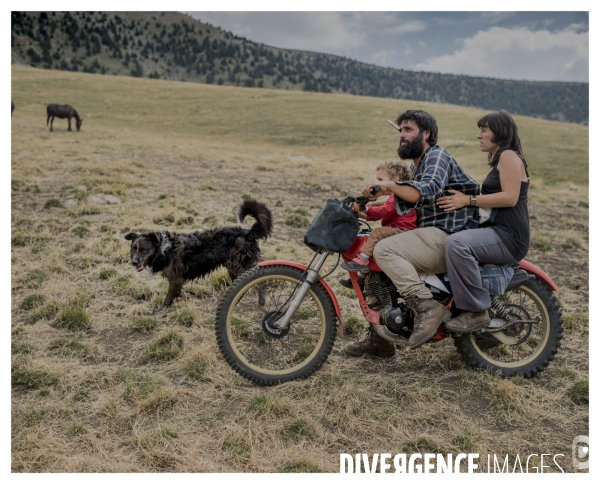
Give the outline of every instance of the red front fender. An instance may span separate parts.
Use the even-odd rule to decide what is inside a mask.
[[[526,271],[537,276],[541,280],[553,291],[558,291],[558,288],[548,275],[543,271],[531,263],[524,260],[521,260],[519,263],[521,268]]]
[[[320,282],[327,292],[334,306],[335,311],[337,317],[340,322],[343,336],[343,324],[340,307],[334,292],[327,282],[323,279],[320,279],[319,283]],[[257,265],[262,267],[274,265],[281,265],[288,266],[296,268],[303,270],[303,271],[307,269],[307,266],[302,264],[290,261],[284,260],[270,260],[261,262]]]

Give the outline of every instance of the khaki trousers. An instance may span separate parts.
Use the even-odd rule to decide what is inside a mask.
[[[401,229],[385,226],[387,227],[379,227],[372,229],[372,230],[365,243],[361,249],[361,254],[365,255],[369,258],[373,258],[373,250],[376,244],[380,241],[384,239],[403,232],[408,229]]]
[[[433,296],[421,280],[417,273],[447,273],[445,254],[445,244],[449,234],[440,229],[433,227],[427,227],[404,232],[382,240],[374,247],[373,257],[378,265],[392,281],[402,297],[415,296],[421,299],[429,299]]]

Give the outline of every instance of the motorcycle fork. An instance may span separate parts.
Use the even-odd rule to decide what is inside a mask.
[[[312,285],[319,280],[319,271],[329,255],[329,251],[319,251],[319,257],[313,267],[307,268],[304,280],[289,304],[285,314],[271,325],[274,328],[283,330],[288,328],[291,319]]]

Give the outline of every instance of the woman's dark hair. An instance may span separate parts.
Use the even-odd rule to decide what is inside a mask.
[[[437,145],[438,131],[436,120],[431,114],[421,110],[408,110],[401,114],[400,114],[396,120],[396,124],[399,126],[403,121],[411,121],[415,122],[421,131],[428,130],[430,134],[427,140],[428,144],[433,147]]]
[[[516,152],[523,162],[526,169],[528,168],[523,153],[516,123],[507,111],[503,110],[488,113],[480,119],[477,124],[479,128],[487,128],[493,133],[493,137],[491,141],[497,144],[498,148],[495,153],[488,153],[488,164],[492,167],[496,167],[499,161],[501,153],[506,150],[511,150]]]

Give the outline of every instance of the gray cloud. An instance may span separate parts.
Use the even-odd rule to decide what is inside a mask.
[[[417,70],[516,79],[574,81],[589,81],[589,32],[580,32],[581,26],[574,24],[560,31],[539,30],[533,31],[523,28],[515,28],[493,27],[485,31],[481,31],[463,41],[461,49],[449,54],[428,59],[413,66]]]
[[[387,67],[493,77],[539,80],[589,81],[589,61],[588,32],[589,16],[586,12],[327,12],[187,12],[196,18],[257,42],[283,48],[313,51],[344,56],[360,61]]]

